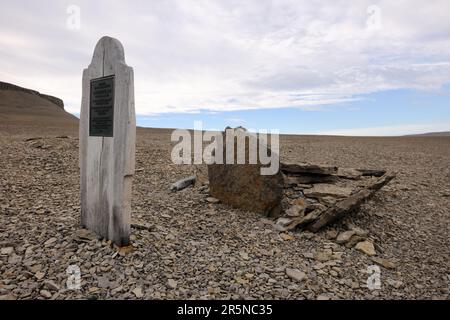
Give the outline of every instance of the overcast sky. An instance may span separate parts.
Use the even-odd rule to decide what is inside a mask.
[[[267,129],[276,128],[284,132],[364,134],[402,134],[429,131],[450,130],[450,1],[399,0],[395,1],[281,1],[190,1],[186,0],[174,1],[17,1],[2,0],[0,15],[0,81],[10,82],[62,98],[68,111],[77,114],[80,110],[82,69],[89,65],[96,42],[103,35],[113,36],[123,42],[127,63],[135,69],[136,110],[139,124],[157,127],[193,127],[193,120],[203,120],[207,128],[238,124]],[[77,28],[74,8],[80,8],[80,24]]]

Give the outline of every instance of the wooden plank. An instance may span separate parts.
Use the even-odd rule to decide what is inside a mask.
[[[361,204],[375,194],[377,190],[381,189],[385,185],[392,180],[396,176],[395,173],[387,173],[376,181],[364,189],[337,203],[321,214],[319,218],[308,226],[307,229],[313,232],[317,232],[318,230],[331,223],[339,219],[343,216],[352,212],[353,212],[359,208]]]
[[[338,169],[337,167],[327,166],[322,166],[313,164],[301,163],[303,164],[291,163],[281,163],[281,171],[286,174],[300,174],[298,173],[306,174],[310,174],[329,175],[336,174]]]
[[[82,102],[80,117],[79,138],[80,144],[81,221],[82,225],[119,246],[125,246],[129,244],[131,213],[131,193],[132,179],[135,167],[135,148],[136,130],[134,104],[134,82],[133,69],[125,64],[123,47],[118,40],[108,37],[104,37],[99,40],[95,48],[91,64],[83,73]],[[90,80],[106,76],[114,76],[114,125],[112,137],[89,136]]]

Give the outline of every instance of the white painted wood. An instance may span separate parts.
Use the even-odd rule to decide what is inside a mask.
[[[119,41],[110,37],[102,37],[96,45],[91,63],[83,72],[82,103],[80,116],[79,139],[79,152],[81,180],[81,224],[105,238],[111,240],[118,246],[124,246],[129,244],[131,216],[131,189],[135,166],[135,148],[136,130],[134,96],[134,78],[133,69],[125,64],[123,47]],[[114,88],[115,92],[114,105],[114,120],[113,137],[89,137],[89,118],[90,80],[111,75],[115,75]]]

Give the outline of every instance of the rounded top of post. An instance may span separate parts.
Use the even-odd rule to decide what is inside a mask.
[[[102,63],[106,55],[110,57],[111,59],[125,63],[125,58],[123,45],[117,39],[107,36],[103,36],[96,44],[91,64],[92,63]]]

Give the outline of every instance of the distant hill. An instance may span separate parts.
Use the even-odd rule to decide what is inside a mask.
[[[420,134],[408,135],[411,136],[424,136],[437,137],[446,136],[450,136],[450,131],[446,132],[433,132]]]
[[[4,82],[0,82],[0,125],[42,126],[57,127],[74,127],[78,126],[78,118],[69,113],[64,110],[64,104],[61,99],[32,90]]]

